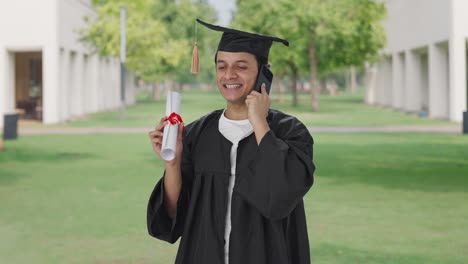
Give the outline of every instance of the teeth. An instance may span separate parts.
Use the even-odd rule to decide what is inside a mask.
[[[229,89],[240,88],[241,86],[242,85],[237,84],[233,85],[230,85],[226,84],[225,87]]]

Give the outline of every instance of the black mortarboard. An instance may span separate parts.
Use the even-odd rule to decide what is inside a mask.
[[[196,22],[197,22],[212,30],[224,32],[218,46],[218,51],[235,52],[245,52],[250,53],[256,56],[260,64],[268,63],[268,57],[269,51],[273,41],[282,43],[287,46],[289,46],[289,42],[286,40],[280,38],[253,33],[232,29],[210,24],[200,20],[196,18]]]

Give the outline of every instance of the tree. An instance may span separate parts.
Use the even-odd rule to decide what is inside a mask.
[[[243,1],[237,0],[237,12],[232,26],[268,35],[273,35],[282,38],[287,38],[291,43],[290,47],[284,47],[282,44],[273,46],[270,53],[269,62],[271,64],[277,78],[281,78],[287,75],[290,77],[291,88],[293,95],[293,105],[296,106],[298,102],[297,95],[297,89],[296,84],[302,70],[306,68],[307,61],[304,57],[301,48],[304,45],[298,45],[297,41],[301,41],[301,33],[295,23],[295,21],[290,19],[290,15],[294,7],[294,3],[287,1],[274,1],[268,5],[260,1]]]
[[[257,0],[252,0],[248,3],[244,0],[237,0],[238,10],[235,21],[250,29],[258,28],[260,23],[262,30],[268,29],[269,34],[282,33],[282,36],[289,39],[291,43],[290,53],[280,54],[293,63],[289,65],[292,74],[295,68],[290,65],[298,66],[299,72],[303,71],[305,66],[308,70],[310,75],[311,89],[311,103],[313,111],[319,111],[318,95],[319,91],[318,76],[337,69],[354,65],[361,65],[366,61],[373,60],[385,42],[384,31],[379,22],[385,14],[385,4],[372,0],[300,0],[292,2],[287,0],[271,0],[268,5],[263,5]],[[252,12],[263,14],[253,16]]]
[[[156,82],[168,79],[190,80],[189,76],[194,34],[193,28],[194,20],[198,15],[203,14],[211,18],[216,17],[213,9],[204,1],[193,2],[186,0],[177,1],[173,0],[122,0],[118,1],[102,0],[94,0],[93,3],[98,15],[94,20],[87,18],[88,26],[82,30],[83,40],[88,43],[102,56],[113,56],[118,57],[120,53],[120,36],[119,31],[120,7],[124,5],[127,9],[127,19],[126,23],[127,33],[127,68],[132,70],[145,81]]]

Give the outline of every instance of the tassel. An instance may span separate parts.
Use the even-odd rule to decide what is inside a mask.
[[[192,53],[192,66],[191,70],[192,74],[197,74],[199,71],[199,60],[198,45],[197,41],[195,41],[194,46]]]
[[[197,23],[195,19],[194,28],[195,26],[194,46],[192,53],[192,66],[191,70],[192,74],[197,74],[199,71],[199,59],[198,44],[198,40]]]

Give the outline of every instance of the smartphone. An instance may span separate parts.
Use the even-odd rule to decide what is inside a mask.
[[[264,82],[265,84],[267,93],[269,94],[270,91],[273,78],[273,74],[265,64],[261,66],[259,72],[255,86],[255,91],[262,93],[261,92],[261,86]]]

